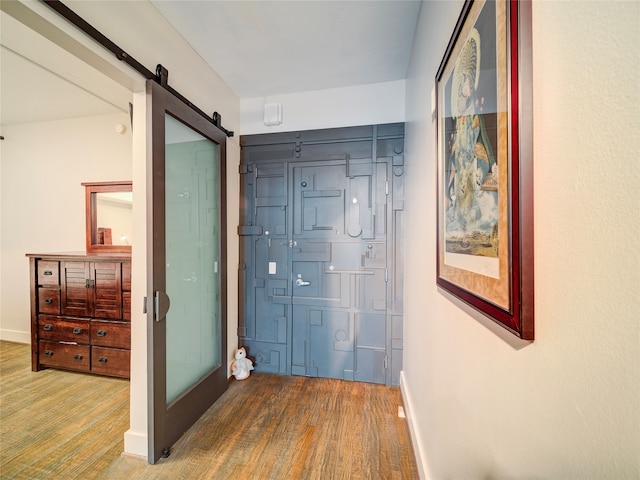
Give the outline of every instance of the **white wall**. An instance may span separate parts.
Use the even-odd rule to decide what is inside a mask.
[[[0,339],[30,343],[30,318],[29,277],[27,253],[85,251],[85,189],[80,182],[122,180],[132,180],[131,128],[121,135],[115,132],[116,123],[129,126],[128,113],[3,127],[4,140],[0,142],[2,233],[0,244],[0,256],[2,263],[0,297]]]
[[[425,479],[543,478],[566,479],[640,478],[640,317],[637,310],[640,293],[639,221],[640,183],[639,65],[636,46],[640,45],[640,2],[579,2],[537,1],[533,3],[535,274],[536,341],[531,344],[515,341],[492,323],[463,308],[435,288],[435,132],[430,113],[430,96],[436,72],[463,4],[459,1],[423,3],[407,81],[406,192],[406,263],[403,391],[406,397],[418,459]]]
[[[246,98],[241,100],[241,126],[243,135],[342,127],[404,122],[404,113],[405,81],[388,82],[358,86],[296,93],[284,95],[276,95],[264,98]],[[270,103],[280,103],[282,107],[282,124],[275,126],[264,126],[264,105]]]

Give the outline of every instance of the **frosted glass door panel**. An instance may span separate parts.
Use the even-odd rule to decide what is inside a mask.
[[[218,268],[219,254],[217,171],[219,146],[167,115],[165,119],[166,136],[165,149],[166,269],[166,291],[171,303],[166,319],[166,382],[167,404],[172,402],[210,372],[221,365],[220,342],[221,329]]]

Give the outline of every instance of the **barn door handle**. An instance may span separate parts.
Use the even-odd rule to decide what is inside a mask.
[[[159,322],[166,317],[170,307],[170,298],[165,292],[161,291],[154,291],[154,307],[153,316],[155,321]]]

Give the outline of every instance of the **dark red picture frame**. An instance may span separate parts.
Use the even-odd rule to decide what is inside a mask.
[[[440,289],[472,307],[520,338],[534,340],[533,168],[531,48],[531,1],[480,1],[466,0],[436,76],[437,194],[437,284]]]

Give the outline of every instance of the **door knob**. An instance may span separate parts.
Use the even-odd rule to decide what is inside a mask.
[[[296,285],[299,286],[307,286],[311,284],[311,282],[309,281],[305,281],[301,278],[298,278],[296,281]]]

